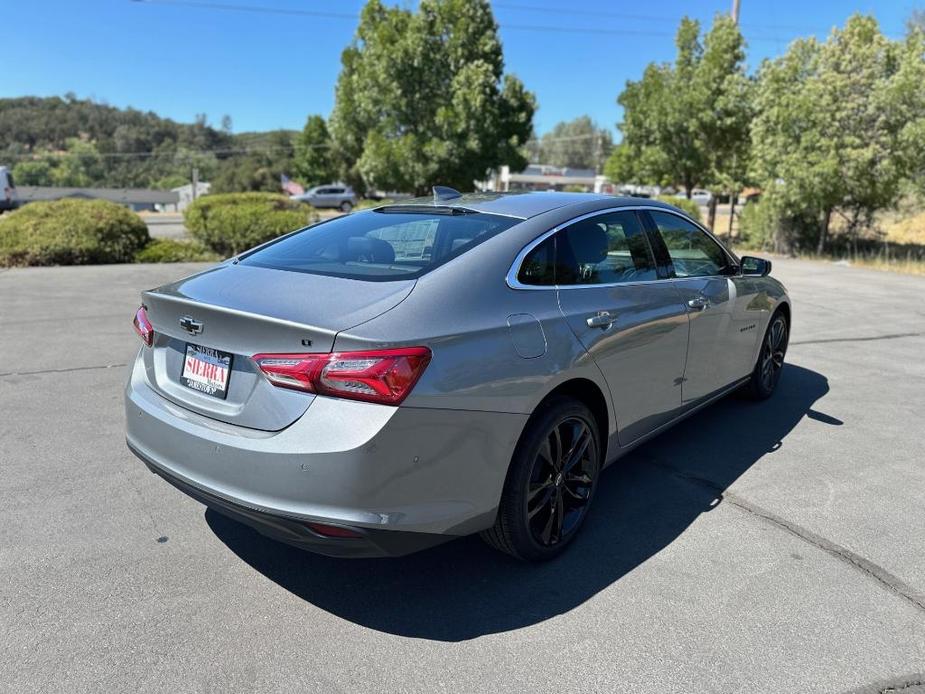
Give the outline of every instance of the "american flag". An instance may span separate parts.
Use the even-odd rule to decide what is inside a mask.
[[[304,193],[304,188],[297,183],[289,179],[286,175],[282,174],[280,181],[281,187],[283,191],[291,195],[300,195]]]

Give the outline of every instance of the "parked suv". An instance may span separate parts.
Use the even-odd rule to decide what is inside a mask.
[[[351,187],[338,184],[330,184],[311,188],[302,194],[292,196],[292,198],[308,203],[317,208],[337,208],[345,212],[349,212],[357,205],[357,196]]]

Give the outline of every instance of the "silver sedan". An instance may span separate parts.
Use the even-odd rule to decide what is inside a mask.
[[[586,194],[548,193],[462,195],[438,188],[433,196],[336,218],[282,237],[193,276],[144,293],[133,323],[142,343],[125,390],[128,447],[153,471],[192,497],[274,538],[332,556],[395,556],[478,531],[494,547],[526,560],[548,559],[563,551],[587,517],[603,467],[715,399],[739,389],[758,399],[772,395],[782,370],[791,317],[790,299],[764,259],[737,256],[675,207],[654,201]]]

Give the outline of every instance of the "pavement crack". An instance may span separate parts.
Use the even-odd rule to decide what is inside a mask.
[[[860,688],[851,690],[848,694],[889,694],[898,693],[906,691],[913,691],[920,692],[925,685],[925,674],[920,674],[916,673],[867,685]]]
[[[726,490],[721,486],[709,480],[688,474],[660,461],[650,459],[653,464],[675,477],[709,489],[719,494],[725,502],[753,516],[780,528],[836,558],[856,570],[874,580],[921,611],[925,613],[925,595],[882,567],[850,550],[739,496]]]
[[[833,338],[828,338],[789,342],[790,346],[799,345],[818,344],[847,342],[858,342],[888,340],[911,337],[920,337],[925,336],[925,332],[910,332],[908,333],[900,333],[877,336],[859,337]]]
[[[54,369],[49,369],[30,371],[18,371],[4,372],[0,373],[0,378],[18,376],[39,375],[57,373],[63,373],[83,371],[96,370],[127,367],[127,363],[115,363],[113,364],[100,365]]]

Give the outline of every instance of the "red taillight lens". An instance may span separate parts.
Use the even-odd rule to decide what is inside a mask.
[[[431,352],[426,346],[357,352],[341,352],[325,354],[259,354],[252,357],[261,370],[274,385],[321,394],[393,405],[399,404],[410,392],[431,359]]]
[[[141,306],[136,312],[133,320],[133,324],[135,331],[141,339],[148,347],[152,346],[154,337],[153,327],[147,317],[145,307]]]

